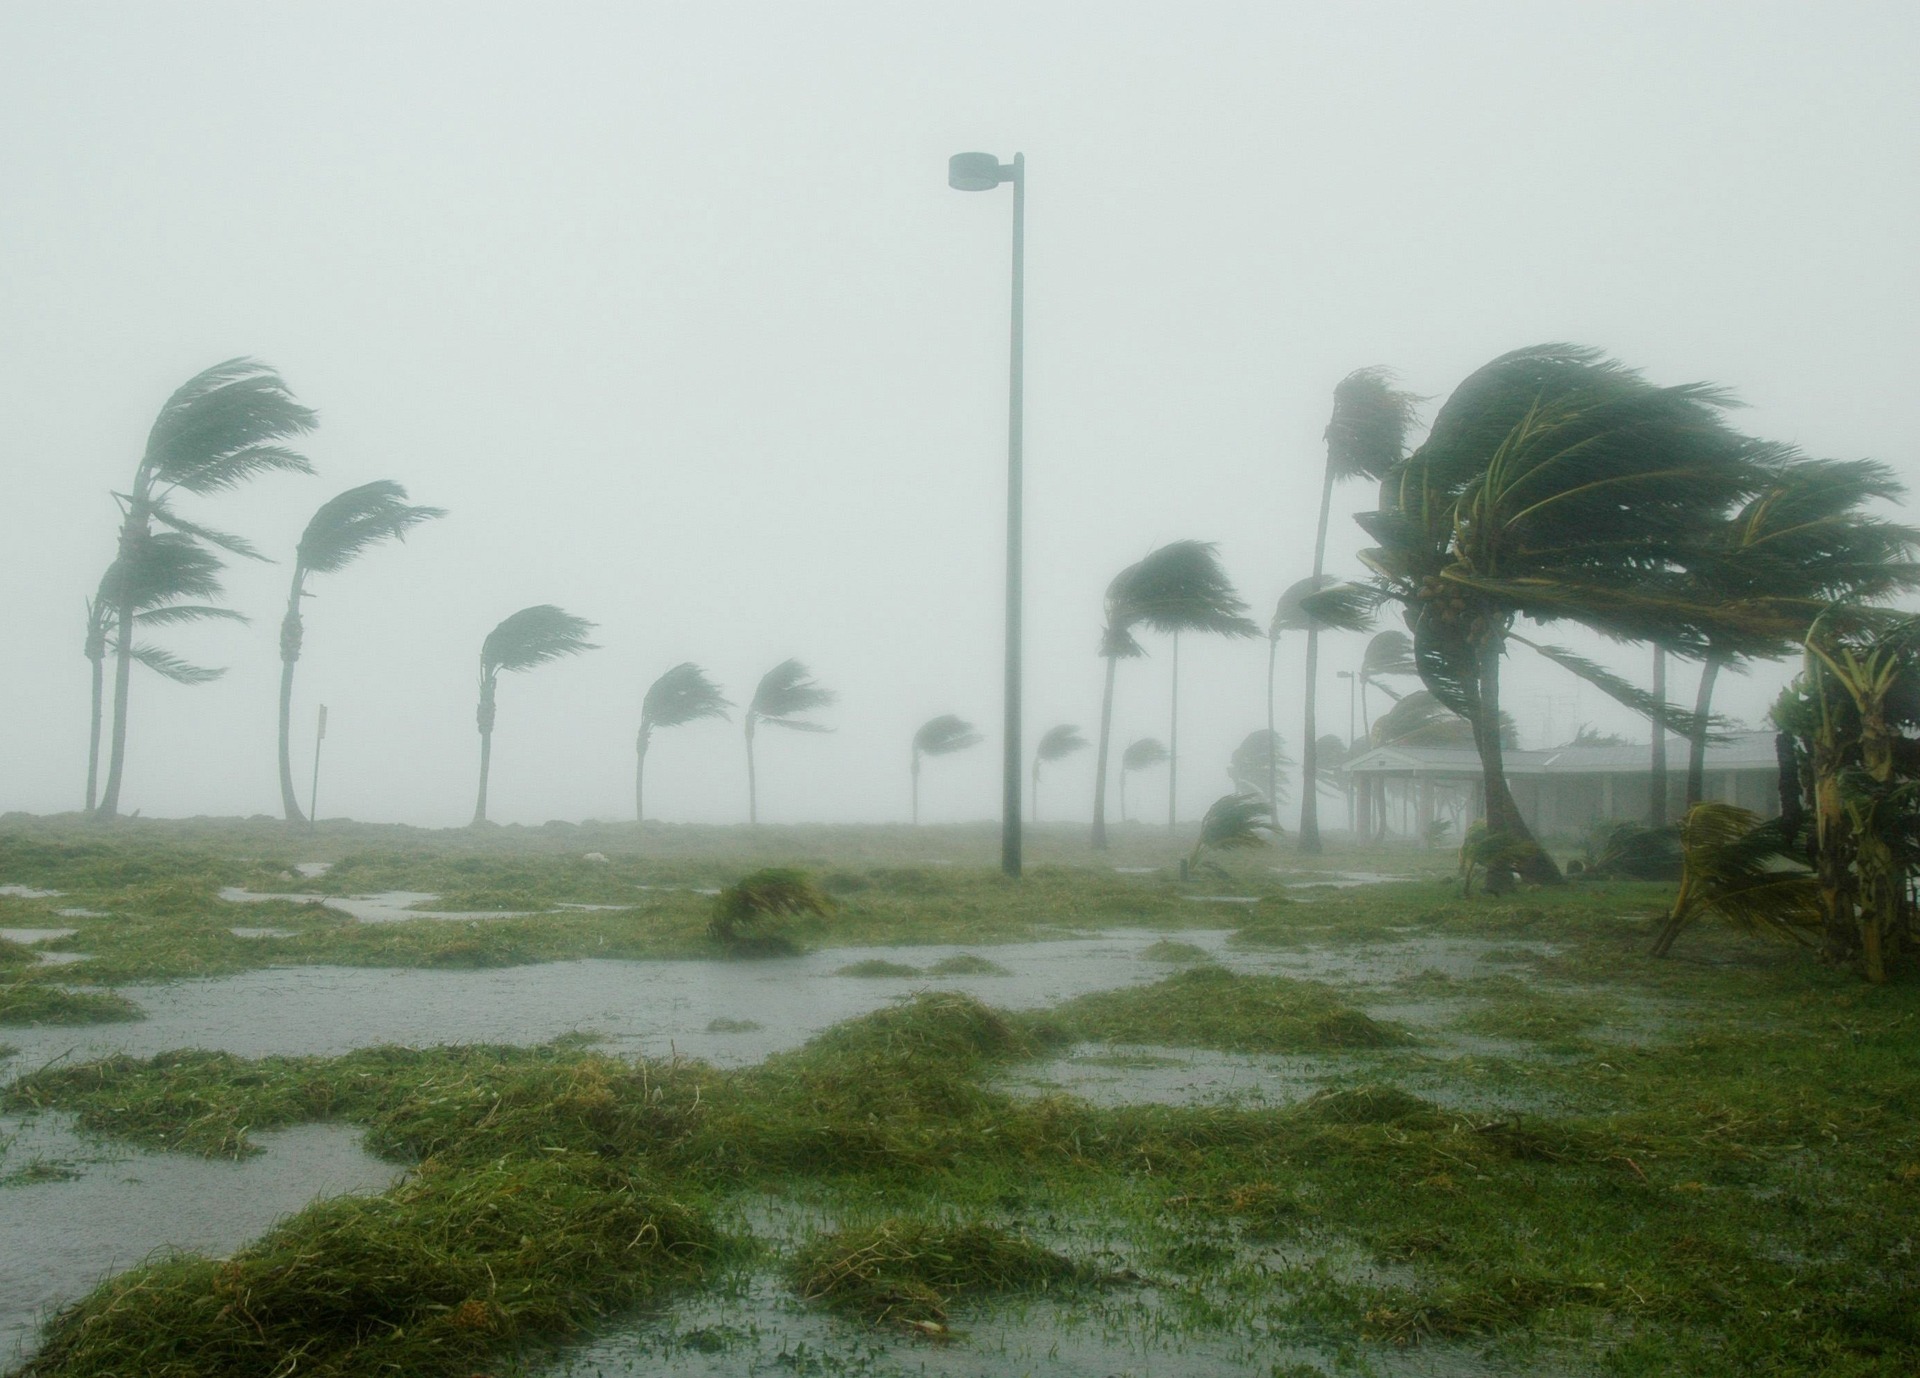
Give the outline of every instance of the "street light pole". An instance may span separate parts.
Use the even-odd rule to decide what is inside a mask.
[[[1008,438],[1003,765],[1002,871],[1016,879],[1022,874],[1022,639],[1023,535],[1024,281],[1025,159],[1019,152],[1010,164],[1002,164],[994,154],[972,152],[953,155],[949,161],[949,185],[958,190],[985,191],[1011,181],[1013,189]]]

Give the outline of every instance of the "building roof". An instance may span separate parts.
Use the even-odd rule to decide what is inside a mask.
[[[1640,775],[1650,769],[1650,744],[1623,746],[1567,746],[1537,751],[1507,750],[1503,755],[1505,770],[1509,776]],[[1417,775],[1479,778],[1481,771],[1478,753],[1470,747],[1423,747],[1392,745],[1371,749],[1349,762],[1346,768],[1354,774]],[[1775,735],[1771,730],[1730,733],[1726,742],[1709,742],[1704,766],[1708,772],[1776,772]],[[1669,737],[1669,770],[1685,770],[1688,750],[1686,739]]]

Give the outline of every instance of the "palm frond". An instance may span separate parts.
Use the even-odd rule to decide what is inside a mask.
[[[1281,734],[1262,728],[1249,733],[1233,752],[1229,760],[1228,773],[1238,792],[1257,794],[1265,798],[1270,781],[1278,785],[1283,799],[1286,791],[1285,775],[1296,763],[1286,751]]]
[[[267,470],[312,472],[304,457],[274,445],[274,441],[311,431],[318,422],[314,411],[296,402],[277,372],[259,361],[238,357],[213,366],[181,385],[163,406],[149,434],[142,467],[155,481],[193,493],[219,491]]]
[[[140,626],[174,625],[215,620],[221,620],[244,624],[250,624],[250,618],[236,610],[210,605],[175,604],[136,611],[135,620]]]
[[[267,563],[272,562],[245,538],[204,526],[181,517],[165,502],[155,502],[149,512],[154,519],[174,532],[201,541],[245,558]]]
[[[838,699],[835,693],[817,684],[804,664],[796,659],[787,659],[762,676],[748,708],[748,719],[791,730],[827,733],[831,728],[802,719],[800,715],[831,705]]]
[[[976,746],[984,739],[972,724],[954,714],[939,715],[925,723],[914,734],[912,746],[915,755],[938,756],[955,753]]]
[[[1150,768],[1165,763],[1169,758],[1167,748],[1155,738],[1141,738],[1126,747],[1122,755],[1122,767],[1126,772]]]
[[[1202,821],[1195,857],[1204,849],[1223,850],[1264,846],[1268,844],[1275,827],[1270,809],[1261,794],[1254,792],[1240,792],[1222,796],[1210,805]]]
[[[1414,425],[1421,397],[1393,388],[1394,373],[1382,367],[1368,367],[1351,372],[1335,387],[1333,412],[1325,432],[1329,469],[1337,481],[1358,477],[1379,480],[1405,456],[1408,430]]]
[[[1563,647],[1538,643],[1516,633],[1509,633],[1509,639],[1529,647],[1544,657],[1598,688],[1616,701],[1670,733],[1689,737],[1699,725],[1698,715],[1673,703],[1656,701],[1651,693],[1615,674],[1587,658]],[[1708,718],[1709,740],[1723,742],[1727,740],[1726,730],[1729,725],[1724,718],[1713,716]]]
[[[1283,633],[1313,630],[1360,632],[1370,628],[1379,601],[1378,592],[1363,586],[1341,581],[1330,575],[1322,574],[1297,581],[1280,594],[1266,634],[1270,640],[1277,640]]]
[[[1418,673],[1414,660],[1412,639],[1404,632],[1391,629],[1375,633],[1364,651],[1359,673],[1364,680],[1373,681],[1386,676],[1412,676]]]
[[[1818,878],[1798,865],[1788,838],[1775,820],[1763,822],[1755,814],[1728,804],[1701,802],[1690,809],[1680,828],[1681,884],[1657,949],[1664,952],[1685,922],[1715,912],[1741,929],[1766,931],[1803,940],[1822,920]]]
[[[136,643],[130,650],[131,657],[167,679],[186,685],[199,685],[221,678],[227,671],[223,668],[211,668],[194,665],[161,648]]]
[[[390,539],[404,540],[407,530],[424,522],[446,515],[444,508],[408,505],[406,488],[392,480],[380,480],[346,490],[320,506],[307,525],[297,547],[297,562],[302,569],[316,573],[333,573],[346,566],[371,545]]]
[[[726,718],[732,706],[702,668],[692,662],[685,662],[671,668],[652,683],[645,694],[642,707],[642,724],[652,727],[671,727],[706,718]]]
[[[555,605],[534,605],[519,611],[500,622],[485,639],[481,653],[482,673],[489,676],[502,671],[523,671],[548,662],[598,648],[585,638],[595,624],[566,613]]]
[[[1051,763],[1088,748],[1090,744],[1076,725],[1062,724],[1049,729],[1041,738],[1036,749],[1037,760]]]
[[[1247,606],[1239,597],[1218,561],[1215,543],[1185,540],[1164,545],[1119,574],[1108,589],[1108,628],[1124,629],[1143,625],[1159,633],[1204,632],[1231,636],[1259,636],[1260,628],[1246,616]]]

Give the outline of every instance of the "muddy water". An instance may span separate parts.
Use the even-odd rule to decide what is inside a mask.
[[[280,1218],[319,1197],[384,1190],[401,1172],[362,1150],[358,1131],[341,1125],[312,1125],[255,1136],[264,1153],[239,1163],[133,1150],[78,1136],[65,1115],[49,1113],[29,1117],[0,1116],[0,1369],[23,1357],[43,1316],[78,1298],[99,1281],[139,1262],[156,1250],[181,1249],[221,1256],[258,1237]]]

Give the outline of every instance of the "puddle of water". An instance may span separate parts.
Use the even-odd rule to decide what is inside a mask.
[[[61,917],[78,918],[99,918],[108,917],[108,912],[78,907],[74,908],[59,908],[54,912]]]
[[[395,891],[348,897],[313,894],[282,893],[262,894],[235,887],[226,887],[219,892],[219,899],[235,903],[281,900],[304,904],[317,903],[346,914],[362,923],[404,922],[419,919],[464,921],[526,916],[530,911],[439,911],[413,908],[436,901],[439,895],[429,892]]]
[[[1204,903],[1239,904],[1249,905],[1259,903],[1259,896],[1209,896],[1189,895],[1182,897],[1191,902]]]
[[[1409,881],[1418,878],[1406,875],[1359,871],[1317,873],[1302,879],[1296,879],[1285,882],[1287,888],[1348,888],[1381,883]],[[1275,874],[1300,876],[1296,869],[1284,867],[1272,867]]]
[[[332,867],[333,863],[322,861],[296,863],[293,868],[296,873],[304,877],[313,878],[326,874]]]
[[[1123,874],[1142,875],[1155,874],[1164,868],[1152,866],[1141,867],[1135,866],[1114,866],[1114,873]]]
[[[72,928],[18,927],[20,928],[0,928],[0,939],[26,945],[31,945],[43,941],[69,937],[78,931]]]
[[[1081,1045],[1062,1057],[1023,1067],[1001,1084],[1011,1093],[1036,1096],[1064,1092],[1101,1106],[1149,1103],[1175,1105],[1232,1102],[1251,1108],[1288,1105],[1305,1099],[1349,1068],[1348,1060],[1312,1055],[1257,1055],[1145,1045]]]
[[[236,926],[229,929],[236,937],[245,939],[284,938],[296,936],[295,931],[281,928]]]
[[[0,884],[0,896],[29,899],[54,898],[63,892],[39,889],[17,884]]]
[[[55,951],[42,951],[37,954],[39,964],[45,966],[69,965],[90,960],[93,954]]]
[[[0,1116],[0,1366],[9,1368],[25,1356],[43,1316],[83,1295],[102,1279],[137,1263],[157,1249],[176,1248],[222,1256],[258,1237],[281,1217],[319,1197],[384,1190],[402,1171],[364,1152],[357,1129],[339,1125],[310,1125],[255,1136],[264,1153],[238,1163],[181,1155],[149,1153],[82,1138],[65,1115],[46,1113],[30,1117]]]

